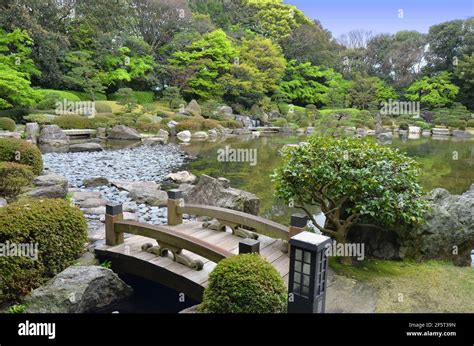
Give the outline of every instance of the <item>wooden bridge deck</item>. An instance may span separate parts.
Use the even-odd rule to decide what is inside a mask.
[[[172,288],[198,301],[201,300],[204,289],[207,285],[209,273],[214,269],[216,263],[183,249],[182,253],[193,259],[199,259],[204,263],[203,270],[195,270],[174,261],[171,254],[166,257],[161,257],[140,249],[144,243],[158,244],[154,239],[136,235],[125,238],[124,243],[113,246],[104,245],[95,249],[97,257],[103,260],[110,260],[112,264],[112,269],[118,273],[138,275]],[[233,235],[228,227],[226,232],[215,231],[202,227],[203,221],[190,221],[174,226],[166,226],[173,230],[196,238],[219,247],[234,254],[238,254],[239,243],[243,238]],[[259,234],[258,239],[260,243],[260,255],[267,259],[277,270],[288,285],[289,261],[288,254],[281,251],[282,241]]]

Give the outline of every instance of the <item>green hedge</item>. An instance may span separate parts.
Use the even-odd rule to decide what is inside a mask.
[[[26,165],[13,162],[0,162],[0,196],[11,198],[15,197],[21,192],[22,188],[29,185],[32,181],[34,177],[31,166]]]
[[[41,174],[43,168],[43,164],[42,155],[39,149],[34,145],[26,141],[21,139],[11,138],[0,138],[0,161],[16,162],[31,166],[34,174],[37,175]]]
[[[0,120],[0,130],[13,131],[16,129],[16,125],[15,121],[9,118],[5,117],[1,117]]]
[[[138,104],[142,104],[153,103],[155,100],[155,95],[153,91],[133,91],[133,94]],[[109,99],[114,101],[118,101],[118,97],[116,93],[109,95]]]
[[[81,210],[62,199],[26,199],[15,203],[12,203],[0,209],[0,243],[29,243],[38,244],[38,261],[24,256],[0,256],[0,301],[16,298],[27,293],[41,284],[44,279],[60,272],[72,264],[83,251],[87,240],[87,224]]]
[[[91,128],[93,123],[92,120],[85,116],[79,115],[60,115],[54,119],[53,123],[57,125],[63,129],[89,129]]]
[[[23,117],[25,121],[32,122],[36,122],[41,125],[48,125],[53,123],[54,121],[54,117],[52,117],[46,114],[30,114],[28,115]]]
[[[89,93],[84,92],[74,91],[69,90],[68,92],[75,95],[80,98],[81,101],[92,101],[92,99]],[[107,96],[104,94],[95,92],[95,101],[105,101],[107,100]]]
[[[468,119],[467,125],[468,127],[473,128],[474,128],[474,119],[470,119],[469,121]]]
[[[209,274],[209,283],[204,292],[202,303],[199,308],[200,311],[206,313],[282,313],[286,312],[287,292],[284,282],[277,270],[268,262],[257,254],[245,254],[228,258],[219,262],[213,271]]]
[[[112,113],[112,108],[109,104],[98,101],[96,101],[95,104],[95,109],[97,113]]]

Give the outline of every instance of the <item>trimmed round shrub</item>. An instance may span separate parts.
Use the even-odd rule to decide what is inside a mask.
[[[465,129],[466,123],[466,121],[457,119],[452,119],[454,120],[449,120],[447,124],[448,126],[449,127],[459,129]]]
[[[201,130],[202,123],[202,119],[187,119],[182,121],[180,121],[177,126],[176,124],[176,129],[178,132],[186,130],[193,131],[197,131]]]
[[[399,129],[402,130],[408,130],[409,128],[409,124],[405,122],[403,122],[399,124]]]
[[[29,114],[29,115],[22,117],[28,122],[35,122],[41,125],[49,125],[53,123],[55,116],[44,114]]]
[[[43,164],[42,155],[39,149],[34,145],[26,141],[21,139],[11,138],[0,138],[0,161],[15,162],[31,166],[34,174],[39,175],[43,170]]]
[[[224,126],[223,127],[231,129],[242,128],[243,126],[242,122],[232,119],[228,119],[230,120],[225,120],[219,121],[220,125]]]
[[[0,130],[13,131],[17,128],[16,127],[15,121],[9,118],[3,117],[1,117],[0,120]]]
[[[96,101],[95,102],[95,107],[96,113],[112,113],[112,107],[108,104],[104,102]]]
[[[201,128],[204,130],[207,130],[216,128],[220,124],[219,121],[212,119],[204,119],[202,122]]]
[[[87,240],[87,223],[80,209],[71,205],[68,201],[60,199],[26,199],[10,204],[0,209],[0,243],[21,244],[37,244],[38,248],[37,259],[21,256],[0,256],[0,300],[14,299],[28,292],[39,285],[45,279],[63,270],[72,264],[83,251]]]
[[[272,125],[274,126],[281,127],[287,124],[287,120],[284,118],[276,118],[273,122],[272,120]]]
[[[54,119],[53,123],[59,126],[60,128],[65,129],[90,129],[92,126],[92,121],[88,117],[80,115],[60,115]]]
[[[202,303],[199,308],[200,311],[206,313],[282,313],[286,312],[287,297],[287,290],[284,283],[277,270],[267,261],[257,254],[245,254],[228,258],[219,262],[213,271],[209,274],[209,284],[204,293]]]
[[[467,125],[468,127],[473,128],[474,128],[474,119],[470,119],[469,121],[468,119]]]
[[[26,165],[13,162],[0,162],[0,196],[9,197],[16,197],[20,193],[22,188],[30,184],[34,177],[31,166]]]
[[[415,123],[414,124],[422,129],[429,129],[431,128],[430,124],[427,123],[423,121],[419,120],[420,121],[415,121]]]

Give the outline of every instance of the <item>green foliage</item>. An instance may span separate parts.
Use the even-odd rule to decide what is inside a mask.
[[[72,51],[66,54],[66,65],[70,70],[64,75],[63,80],[65,84],[73,89],[81,90],[89,94],[91,99],[95,101],[95,95],[104,91],[105,89],[100,78],[98,69],[96,68],[92,53],[91,52],[79,50],[80,51]]]
[[[181,104],[185,104],[185,102],[181,95],[180,91],[178,87],[169,87],[164,90],[163,91],[162,99],[168,103],[168,104],[171,109],[177,109],[180,105]]]
[[[260,37],[249,39],[244,39],[238,49],[238,59],[234,60],[229,72],[220,79],[223,85],[225,92],[224,98],[232,102],[237,102],[249,106],[262,99],[264,95],[275,92],[278,88],[279,82],[284,73],[285,69],[286,61],[279,47],[270,40]]]
[[[100,266],[107,269],[111,269],[112,265],[111,261],[107,260],[103,261],[100,265],[102,265]]]
[[[474,111],[474,52],[470,56],[466,55],[462,56],[457,65],[455,71],[456,84],[460,87],[460,91],[458,95],[459,102],[461,102],[472,111]]]
[[[0,196],[12,198],[17,196],[21,192],[22,188],[29,185],[32,181],[34,177],[32,170],[30,166],[13,162],[0,162]]]
[[[41,174],[43,168],[43,164],[42,155],[39,149],[34,145],[26,141],[21,139],[11,138],[0,138],[0,161],[15,162],[31,166],[34,174],[37,175]]]
[[[133,94],[137,101],[137,103],[142,105],[145,104],[153,103],[155,100],[155,95],[153,91],[133,91]]]
[[[95,101],[95,107],[96,113],[112,113],[112,109],[110,105],[109,104],[98,101]]]
[[[176,129],[178,132],[181,131],[188,130],[192,132],[204,130],[207,130],[215,128],[220,124],[219,121],[211,119],[205,119],[194,117],[190,118],[188,117],[187,119],[180,121],[177,126],[176,124]]]
[[[13,131],[17,128],[16,127],[15,121],[12,120],[12,119],[4,117],[1,117],[0,120],[0,130]]]
[[[0,243],[29,243],[38,244],[38,260],[23,256],[0,256],[0,301],[17,298],[27,293],[31,290],[39,286],[45,277],[51,276],[63,270],[74,262],[77,257],[84,251],[84,247],[87,240],[87,224],[81,210],[62,199],[26,199],[15,203],[11,203],[0,209]]]
[[[280,90],[285,96],[296,104],[303,106],[307,104],[313,104],[317,106],[338,104],[343,105],[346,91],[351,84],[344,80],[340,74],[335,72],[331,69],[324,69],[318,66],[312,66],[310,62],[300,64],[295,61],[290,61],[287,68],[286,73],[280,85]]]
[[[120,105],[126,106],[125,107],[126,111],[129,112],[133,111],[138,106],[137,101],[138,103],[137,98],[132,89],[128,88],[122,88],[117,91],[117,92],[114,96],[114,97]]]
[[[228,119],[230,120],[223,120],[219,121],[220,125],[224,126],[223,127],[231,129],[242,128],[243,126],[242,122],[232,119]]]
[[[85,116],[79,115],[59,115],[53,120],[53,124],[57,124],[60,128],[65,129],[90,129],[92,126],[92,120]]]
[[[52,124],[54,120],[54,117],[51,116],[46,114],[32,114],[22,117],[25,118],[23,119],[29,122],[36,122],[41,125]]]
[[[200,311],[206,313],[286,313],[287,291],[285,285],[278,272],[272,265],[263,258],[257,254],[245,254],[228,258],[219,262],[209,276],[209,283],[204,292],[202,303],[199,308]]]
[[[8,308],[7,313],[11,314],[15,314],[24,313],[26,309],[26,305],[22,304],[16,304],[12,305]]]
[[[16,29],[11,32],[7,33],[0,27],[0,109],[5,109],[15,107],[29,107],[35,105],[32,96],[33,91],[30,85],[31,77],[40,75],[40,71],[36,67],[33,61],[30,57],[31,52],[32,40],[25,30]]]
[[[272,121],[272,125],[275,126],[282,127],[287,124],[287,120],[284,118],[277,118]]]
[[[69,90],[67,92],[75,95],[80,98],[81,101],[91,101],[92,99],[90,94],[85,92],[75,91]],[[105,94],[96,92],[94,95],[94,99],[97,101],[105,101],[107,100],[107,96]]]
[[[470,110],[469,112],[466,107],[459,103],[453,103],[452,107],[448,108],[437,108],[432,110],[435,114],[434,123],[437,125],[449,125],[449,123],[458,121],[459,120],[465,122],[472,119]]]
[[[405,94],[406,98],[411,101],[419,101],[423,105],[431,108],[435,107],[451,105],[459,91],[458,87],[450,82],[450,75],[448,72],[444,72],[431,78],[426,76],[410,85]]]
[[[353,107],[361,109],[376,109],[383,102],[389,102],[390,99],[398,100],[398,96],[393,88],[388,86],[381,80],[377,77],[371,77],[364,75],[356,74],[350,88],[349,88],[347,97],[349,104]]]
[[[73,93],[66,91],[47,89],[34,89],[34,99],[37,101],[36,108],[40,110],[52,110],[56,108],[56,103],[62,103],[66,100],[72,102],[79,102],[82,100],[78,96]]]
[[[426,130],[431,129],[431,128],[430,124],[426,123],[425,121],[419,120],[417,121],[415,121],[414,125],[419,127],[424,130]]]
[[[326,225],[318,227],[323,233],[335,237],[338,242],[345,243],[350,228],[355,224],[368,223],[382,227],[394,225],[416,225],[423,222],[427,204],[422,198],[423,191],[418,182],[421,171],[415,161],[396,150],[367,141],[347,138],[338,139],[320,136],[312,136],[307,145],[301,145],[296,148],[287,148],[283,153],[283,163],[273,176],[276,186],[276,195],[287,202],[293,201],[295,207],[304,209],[310,218],[314,216],[308,212],[307,206],[319,205],[327,218]]]
[[[470,119],[469,121],[468,119],[467,125],[468,127],[473,128],[474,128],[474,119]]]
[[[207,99],[222,96],[224,91],[217,79],[229,71],[231,64],[236,56],[236,52],[225,32],[219,29],[206,34],[200,39],[186,46],[184,50],[175,52],[168,60],[168,69],[171,74],[174,85],[180,87],[183,93],[190,98]]]

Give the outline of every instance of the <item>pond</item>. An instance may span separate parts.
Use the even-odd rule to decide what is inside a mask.
[[[278,150],[285,144],[298,143],[305,140],[304,136],[273,134],[275,135],[263,135],[257,138],[246,138],[240,137],[230,138],[223,142],[192,142],[180,147],[195,159],[188,162],[186,169],[197,175],[206,174],[216,177],[223,176],[230,180],[231,186],[237,188],[254,193],[261,199],[260,215],[281,223],[288,224],[292,213],[296,212],[274,197],[274,186],[270,178],[273,171],[282,162]],[[386,144],[400,149],[408,155],[415,158],[421,165],[423,171],[421,182],[426,191],[439,187],[445,188],[454,194],[460,194],[467,190],[474,181],[474,141],[449,138],[440,140],[431,138],[409,139],[403,139],[395,138],[391,144]],[[256,149],[256,165],[247,162],[224,162],[218,161],[218,149],[224,149],[227,145],[231,149]],[[375,140],[372,136],[363,140]]]

